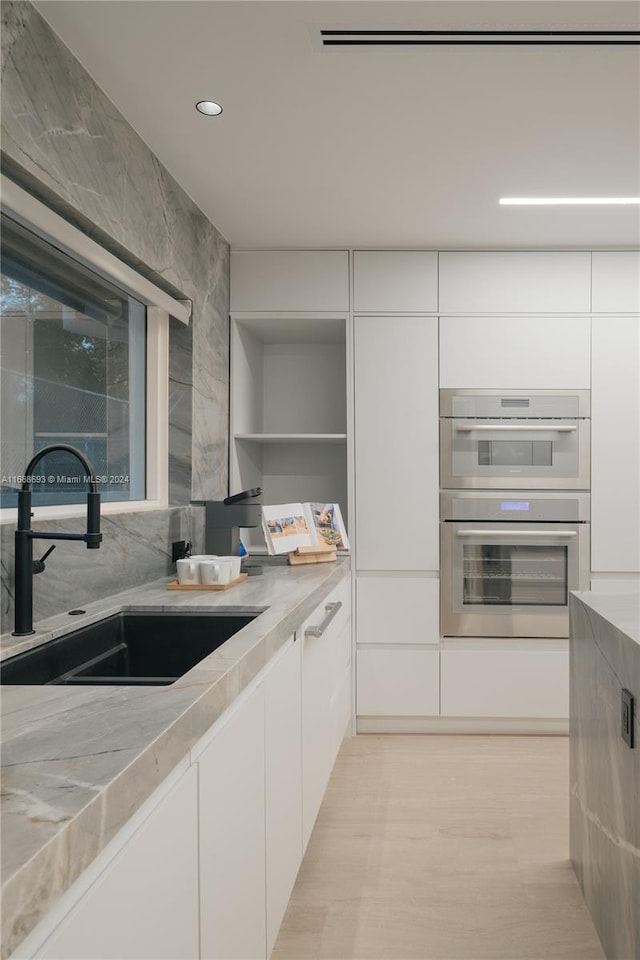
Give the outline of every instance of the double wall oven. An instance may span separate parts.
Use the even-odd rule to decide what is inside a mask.
[[[567,637],[569,629],[568,600],[570,590],[588,588],[590,560],[589,434],[589,391],[532,391],[442,390],[440,398],[441,514],[441,634],[449,637]]]

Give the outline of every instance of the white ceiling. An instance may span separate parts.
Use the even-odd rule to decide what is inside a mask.
[[[39,0],[40,12],[187,192],[234,246],[392,247],[620,247],[640,244],[638,208],[500,208],[497,199],[504,195],[640,195],[640,47],[435,47],[317,49],[317,28],[639,29],[640,3],[599,0],[446,0],[440,3],[417,0]],[[219,118],[206,118],[194,111],[195,100],[217,99],[225,109]]]

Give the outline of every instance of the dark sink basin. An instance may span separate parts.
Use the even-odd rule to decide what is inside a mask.
[[[122,612],[5,660],[0,665],[0,679],[3,684],[31,685],[52,684],[85,685],[167,685],[172,683],[259,615],[255,613],[152,613]]]

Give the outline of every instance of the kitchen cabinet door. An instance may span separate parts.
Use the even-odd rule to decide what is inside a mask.
[[[569,714],[569,658],[568,639],[506,639],[494,640],[486,638],[469,640],[445,639],[441,653],[441,709],[443,717],[523,718],[536,719],[567,719]]]
[[[592,312],[612,314],[632,312],[637,314],[640,310],[640,251],[594,251],[592,255]]]
[[[291,639],[286,649],[273,665],[265,680],[265,753],[266,775],[265,783],[266,821],[266,920],[267,956],[271,953],[293,888],[302,857],[302,767],[301,744],[301,654],[302,644]]]
[[[497,251],[493,252],[440,252],[439,257],[439,313],[573,313],[590,312],[590,286],[591,254],[585,251]]]
[[[278,251],[259,250],[255,251],[235,251],[231,253],[230,273],[231,312],[274,311],[298,311],[302,312],[345,311],[349,310],[349,251],[316,251],[312,250]]]
[[[71,910],[54,932],[34,955],[40,960],[155,960],[196,959],[199,955],[198,926],[197,772],[191,767],[162,800]]]
[[[353,255],[354,261],[354,311],[358,313],[429,313],[438,311],[438,284],[437,271],[438,253],[429,251],[355,251]]]
[[[438,503],[439,485],[438,454],[438,323],[435,317],[359,317],[355,317],[355,482],[357,566],[359,570],[437,570],[439,563]]]
[[[350,581],[347,577],[304,623],[301,631],[302,645],[302,729],[303,811],[303,850],[306,849],[329,779],[332,769],[349,721],[351,697],[351,658]]]
[[[357,643],[402,644],[426,644],[439,642],[439,579],[435,577],[388,575],[382,576],[361,576],[356,579]]]
[[[625,317],[593,317],[592,400],[592,420],[591,535],[592,553],[591,567],[594,572],[640,573],[640,319],[636,314]]]
[[[426,648],[403,646],[385,647],[381,645],[377,647],[359,646],[357,652],[357,685],[356,712],[358,717],[430,717],[439,715],[439,653],[437,648]]]
[[[445,388],[506,389],[589,389],[591,378],[591,322],[589,317],[558,316],[516,317],[489,317],[451,316],[440,318],[440,387]]]
[[[264,742],[264,685],[260,684],[233,712],[197,760],[199,772],[200,888],[201,954],[202,960],[259,960],[266,956],[265,903],[265,765]]]

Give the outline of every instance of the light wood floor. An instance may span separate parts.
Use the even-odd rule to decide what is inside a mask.
[[[344,741],[271,960],[497,960],[603,960],[604,956],[568,860],[568,738],[556,737],[393,736],[363,735]]]

